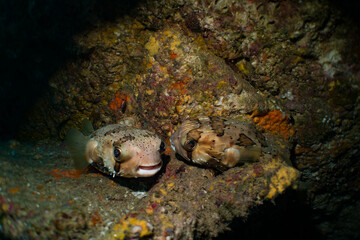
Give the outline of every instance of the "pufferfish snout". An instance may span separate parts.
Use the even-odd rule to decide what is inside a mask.
[[[69,130],[66,138],[66,142],[68,146],[76,168],[79,169],[84,169],[90,164],[98,170],[111,176],[132,177],[149,177],[155,175],[162,167],[161,153],[164,152],[165,146],[159,137],[155,134],[146,130],[120,124],[113,124],[104,127],[92,132],[89,136],[85,136],[79,131],[75,129]]]
[[[216,168],[219,170],[224,170],[240,163],[256,161],[260,158],[262,145],[266,145],[264,137],[257,131],[255,127],[249,124],[235,120],[227,120],[222,118],[216,117],[201,116],[196,118],[185,120],[176,132],[172,135],[170,139],[172,147],[176,153],[187,160],[198,164]]]

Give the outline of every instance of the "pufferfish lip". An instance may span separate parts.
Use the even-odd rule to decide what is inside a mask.
[[[155,174],[161,169],[162,165],[162,161],[158,162],[160,163],[154,165],[148,166],[139,166],[137,172],[138,176],[145,177],[147,176],[151,176]]]

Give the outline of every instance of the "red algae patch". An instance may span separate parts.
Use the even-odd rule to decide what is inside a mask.
[[[290,123],[290,119],[287,115],[283,113],[278,110],[274,110],[264,113],[259,113],[258,111],[254,111],[249,117],[254,121],[256,125],[260,125],[264,130],[270,132],[274,134],[278,134],[282,135],[284,139],[287,139],[288,137],[293,135],[295,131],[294,130]]]
[[[56,179],[57,180],[63,177],[66,177],[79,179],[84,172],[85,171],[69,170],[65,170],[55,169],[51,171],[46,173],[47,174],[54,176]]]
[[[170,53],[170,55],[171,53],[170,58],[173,60],[179,56],[173,51],[171,51]]]
[[[118,92],[117,92],[114,98],[110,103],[109,106],[112,111],[117,112],[120,110],[122,112],[124,112],[126,108],[127,103],[129,100],[129,96],[125,94]]]
[[[19,187],[14,187],[16,188],[12,188],[8,191],[12,194],[14,194],[18,192],[19,191]]]
[[[48,196],[44,197],[40,197],[39,200],[51,200],[57,198],[54,196]]]
[[[90,218],[89,224],[92,226],[96,226],[94,225],[100,224],[102,223],[102,219],[101,218],[98,211],[96,211],[90,214],[91,220]]]

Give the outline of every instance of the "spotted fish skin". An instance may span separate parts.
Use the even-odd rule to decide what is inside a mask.
[[[154,175],[160,170],[162,165],[161,154],[165,145],[157,135],[149,131],[121,124],[112,124],[99,129],[95,131],[88,136],[84,136],[77,130],[71,129],[66,138],[66,142],[76,165],[81,166],[90,164],[98,170],[113,177],[117,176],[130,178],[135,177],[149,177]]]
[[[170,137],[171,145],[175,152],[185,159],[204,166],[213,167],[222,171],[235,166],[240,163],[251,162],[258,160],[262,152],[262,146],[266,146],[265,138],[256,129],[253,125],[235,120],[228,120],[218,117],[200,116],[195,118],[185,120],[175,133]]]

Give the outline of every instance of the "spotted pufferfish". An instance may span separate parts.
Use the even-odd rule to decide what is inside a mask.
[[[223,171],[236,165],[247,162],[253,162],[259,159],[262,152],[262,147],[267,145],[264,137],[253,125],[235,120],[228,120],[218,117],[201,116],[194,118],[185,120],[178,129],[171,137],[170,140],[173,150],[183,158],[194,163],[214,168]]]
[[[83,123],[83,131],[91,135],[86,136],[78,130],[73,128],[68,131],[65,141],[73,159],[75,168],[80,169],[84,169],[90,165],[100,171],[113,177],[118,176],[130,178],[143,177],[149,177],[155,175],[162,167],[161,153],[165,151],[165,145],[157,135],[149,131],[122,124],[114,124],[106,126],[94,131],[90,121],[86,120]]]

